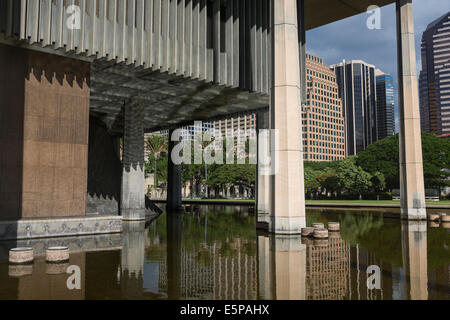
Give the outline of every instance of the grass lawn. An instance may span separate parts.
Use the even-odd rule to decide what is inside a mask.
[[[388,200],[378,200],[380,201],[374,200],[306,200],[306,204],[331,204],[364,205],[391,205],[395,206],[400,205],[400,201]],[[208,202],[225,203],[229,202],[238,203],[246,203],[244,204],[254,203],[254,200],[225,199],[183,199],[183,202],[187,203],[192,202]],[[427,206],[437,206],[450,205],[450,200],[444,200],[442,201],[433,201],[427,202]]]
[[[188,203],[191,202],[214,202],[221,203],[221,202],[225,203],[229,202],[246,203],[252,203],[256,202],[253,200],[249,200],[233,199],[194,199],[186,198],[181,201]]]
[[[374,200],[306,200],[306,204],[333,204],[366,205],[400,205],[400,201],[390,200],[378,200],[380,201]],[[445,200],[441,201],[431,201],[426,203],[426,204],[431,206],[436,205],[450,205],[450,200]]]

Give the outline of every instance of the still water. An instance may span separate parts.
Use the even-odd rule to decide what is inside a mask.
[[[149,225],[142,223],[124,224],[124,234],[103,236],[33,241],[25,244],[33,246],[38,254],[51,245],[68,245],[71,249],[70,262],[62,265],[47,264],[40,254],[32,265],[12,266],[7,263],[7,250],[18,243],[0,243],[0,299],[292,299],[320,300],[325,299],[377,300],[382,299],[450,299],[450,225],[400,222],[394,219],[383,218],[382,213],[366,212],[308,211],[306,223],[336,221],[341,222],[341,232],[330,234],[329,240],[319,241],[297,237],[274,236],[256,231],[255,216],[244,207],[204,206],[188,206],[184,215],[163,215]],[[74,265],[80,268],[80,290],[69,290],[67,268]],[[380,267],[379,289],[368,289],[368,266]]]

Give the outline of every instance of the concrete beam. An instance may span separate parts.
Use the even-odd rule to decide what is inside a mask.
[[[396,13],[397,11],[397,34],[398,56],[399,94],[399,134],[400,168],[401,211],[402,218],[412,220],[426,220],[426,211],[423,166],[419,103],[414,34],[414,25],[412,0],[397,0]]]

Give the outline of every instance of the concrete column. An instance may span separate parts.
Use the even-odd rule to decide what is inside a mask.
[[[427,250],[427,221],[402,221],[402,247],[403,267],[409,279],[410,294],[411,300],[427,300],[428,298]]]
[[[402,218],[413,220],[422,220],[426,219],[426,212],[423,167],[420,120],[418,88],[414,34],[414,26],[412,0],[397,0],[396,6],[397,18],[398,69],[399,81],[399,138],[400,172],[401,208]]]
[[[307,70],[306,67],[306,36],[305,11],[305,0],[297,0],[297,4],[298,26],[299,30],[298,34],[299,50],[300,72],[301,90],[301,94],[302,108],[306,104],[307,100],[306,75]]]
[[[262,160],[261,157],[269,157],[269,155],[264,153],[269,150],[269,137],[266,132],[259,132],[262,130],[269,129],[269,112],[259,112],[257,115],[258,144],[258,169],[257,182],[257,195],[256,199],[257,203],[257,210],[258,214],[270,214],[270,182],[269,175],[263,173],[265,168],[261,164]]]
[[[167,211],[178,211],[182,209],[181,184],[181,179],[182,171],[181,165],[176,165],[172,162],[171,155],[174,148],[178,141],[172,141],[171,136],[172,138],[174,130],[169,130],[169,148],[168,173],[167,196]]]
[[[300,127],[301,119],[300,113],[301,99],[298,30],[297,0],[273,0],[274,11],[273,22],[273,63],[270,117],[271,129],[277,130],[280,138],[271,151],[277,159],[278,164],[276,172],[272,178],[271,193],[271,211],[273,215],[269,231],[280,234],[300,234],[301,228],[306,226],[305,217],[304,178],[302,152],[302,144]]]
[[[144,126],[143,122],[144,114],[144,108],[142,104],[136,101],[132,101],[125,106],[124,111],[124,127],[123,150],[123,166],[121,196],[121,213],[124,220],[141,220],[145,219],[145,178],[144,155]]]

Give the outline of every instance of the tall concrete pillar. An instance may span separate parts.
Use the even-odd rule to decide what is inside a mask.
[[[427,221],[402,221],[402,247],[403,267],[409,279],[410,296],[412,300],[428,300],[428,278],[427,267],[428,263],[427,258]]]
[[[271,209],[273,215],[270,227],[271,232],[282,234],[301,234],[301,228],[306,226],[305,215],[304,179],[300,125],[301,89],[299,56],[297,0],[277,0],[272,2],[274,7],[272,39],[273,46],[272,83],[270,116],[271,128],[277,130],[280,139],[271,152],[278,160],[278,166],[275,174],[272,178]]]
[[[258,144],[258,162],[257,173],[258,171],[257,180],[257,195],[256,199],[257,205],[257,210],[258,214],[270,214],[270,182],[269,175],[265,171],[265,167],[263,167],[262,160],[261,158],[270,157],[269,154],[262,154],[269,150],[269,136],[267,135],[267,131],[259,131],[262,130],[269,129],[269,112],[259,112],[257,115]]]
[[[399,138],[400,172],[401,208],[402,218],[413,220],[422,220],[426,219],[426,213],[421,136],[419,104],[415,46],[414,35],[414,26],[412,0],[397,0],[396,6],[397,18],[398,69],[399,81]]]
[[[145,178],[144,155],[144,125],[143,121],[144,115],[144,108],[142,104],[136,101],[132,101],[124,106],[124,128],[123,151],[123,166],[121,196],[121,213],[124,220],[141,220],[145,219]]]
[[[181,184],[182,169],[181,165],[176,165],[172,162],[171,155],[174,148],[178,141],[172,141],[171,136],[172,138],[174,130],[169,130],[169,148],[168,173],[167,196],[167,211],[178,211],[182,209]]]
[[[305,0],[297,0],[297,4],[298,26],[299,30],[298,34],[299,50],[300,72],[301,90],[301,96],[302,108],[306,104],[307,100],[306,74],[307,73],[306,62],[306,34],[305,11]]]

